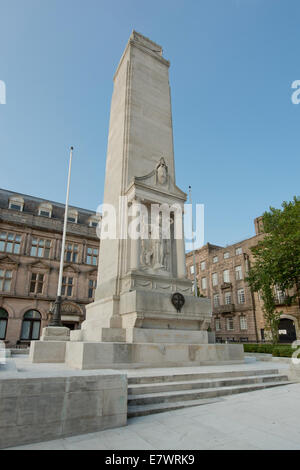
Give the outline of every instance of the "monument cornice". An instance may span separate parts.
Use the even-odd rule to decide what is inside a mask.
[[[169,200],[170,197],[180,201],[181,203],[186,201],[187,195],[182,191],[175,185],[174,186],[178,192],[178,194],[176,194],[171,191],[163,191],[165,190],[159,188],[155,188],[139,181],[135,178],[129,185],[125,191],[125,196],[130,194],[135,188],[147,191],[149,194],[160,195],[165,199],[165,198]]]
[[[169,61],[161,56],[158,55],[154,52],[140,44],[136,41],[132,39],[130,39],[129,44],[137,48],[147,54],[156,59],[160,62],[165,65],[169,68],[170,66],[170,61]]]
[[[154,52],[140,44],[135,40],[131,38],[130,38],[127,44],[124,52],[120,60],[113,78],[114,81],[116,77],[117,76],[121,66],[128,51],[128,50],[131,46],[136,48],[149,55],[157,60],[161,63],[169,68],[170,66],[170,61],[169,61],[161,56],[157,55],[158,54]],[[131,60],[131,56],[129,54],[129,61]]]

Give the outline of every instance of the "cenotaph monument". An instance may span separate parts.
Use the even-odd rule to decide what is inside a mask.
[[[30,356],[34,362],[51,362],[50,355],[70,366],[79,369],[181,366],[243,361],[242,347],[238,345],[210,344],[207,330],[212,316],[210,299],[196,297],[193,293],[192,282],[186,276],[184,239],[181,215],[187,195],[177,187],[175,176],[172,115],[169,76],[169,61],[163,57],[162,47],[133,30],[115,73],[109,128],[104,197],[104,213],[106,206],[112,208],[115,215],[115,236],[105,236],[106,215],[103,213],[98,272],[98,277],[95,301],[86,307],[86,318],[80,330],[71,331],[69,341],[59,345],[56,341],[32,342]],[[140,221],[136,236],[127,236],[139,213]]]

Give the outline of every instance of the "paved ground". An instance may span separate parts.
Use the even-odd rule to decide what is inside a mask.
[[[55,450],[72,449],[132,450],[163,449],[167,450],[184,449],[196,450],[207,449],[300,449],[300,407],[299,403],[300,391],[300,383],[291,385],[226,397],[215,403],[159,414],[136,418],[128,419],[128,426],[105,431],[19,447],[14,449],[51,449]],[[247,364],[247,367],[263,368],[270,367],[270,363]],[[286,367],[275,364],[277,368],[284,369]]]

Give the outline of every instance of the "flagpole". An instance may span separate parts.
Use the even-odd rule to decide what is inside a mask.
[[[198,296],[198,290],[196,272],[196,265],[195,254],[194,237],[194,233],[193,214],[193,207],[192,207],[191,214],[192,220],[191,218],[192,232],[192,245],[193,257],[194,277],[193,283],[194,285],[194,294],[197,298]],[[191,186],[189,186],[189,187],[189,201],[192,206],[192,190]]]
[[[60,263],[58,283],[57,294],[54,306],[53,315],[49,325],[50,326],[60,327],[63,326],[61,322],[61,306],[62,300],[61,296],[64,261],[65,248],[66,236],[68,213],[70,184],[73,150],[73,146],[70,149],[70,154],[68,175],[67,188],[65,209],[64,218],[63,232],[62,241]]]

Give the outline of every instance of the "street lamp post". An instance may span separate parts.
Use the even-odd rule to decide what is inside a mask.
[[[73,151],[73,147],[70,148],[70,154],[68,176],[67,189],[65,209],[64,217],[64,221],[62,241],[61,252],[59,273],[57,293],[52,318],[48,326],[57,327],[62,327],[61,318],[61,306],[62,300],[61,296],[62,286],[63,271],[64,261],[65,248],[66,234],[68,214],[69,199],[69,195],[71,172],[72,161]]]

